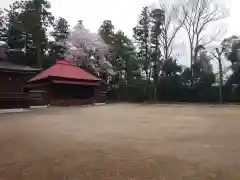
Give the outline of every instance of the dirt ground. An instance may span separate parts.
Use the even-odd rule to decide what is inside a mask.
[[[240,106],[183,105],[158,105],[116,104],[99,106],[40,109],[22,113],[0,114],[0,180],[216,180],[240,180]]]

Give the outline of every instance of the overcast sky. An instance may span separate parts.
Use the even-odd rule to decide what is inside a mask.
[[[110,19],[113,23],[117,29],[122,29],[126,34],[131,35],[133,26],[136,24],[137,18],[141,10],[144,5],[148,5],[159,1],[157,0],[48,0],[51,2],[53,15],[57,17],[59,16],[67,19],[71,26],[74,26],[78,20],[84,20],[84,25],[92,31],[96,32],[103,20]],[[231,13],[228,19],[228,24],[229,29],[227,34],[240,34],[240,22],[239,24],[240,13],[239,9],[240,5],[240,0],[231,0],[227,3],[229,3]],[[5,8],[15,0],[1,0],[0,7]],[[222,0],[216,0],[219,1],[224,1]]]

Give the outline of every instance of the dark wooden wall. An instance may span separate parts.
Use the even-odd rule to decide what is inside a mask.
[[[50,104],[54,106],[67,106],[76,105],[93,104],[95,101],[94,91],[96,87],[94,86],[75,85],[63,84],[51,84],[51,85],[49,89],[50,100]]]
[[[0,93],[21,93],[23,92],[23,88],[26,84],[28,81],[28,80],[34,76],[34,74],[32,75],[19,73],[1,72],[0,73],[0,83],[1,81],[0,89]]]
[[[30,104],[28,94],[24,94],[22,93],[20,94],[0,94],[0,109],[6,109],[23,108],[29,108]]]
[[[89,86],[79,85],[61,84],[53,84],[50,86],[51,98],[56,99],[88,99],[93,97],[94,96],[94,92],[95,86]]]
[[[1,72],[0,70],[0,83],[1,81],[0,90],[0,109],[20,108],[28,108],[30,104],[29,101],[29,96],[28,94],[23,92],[23,87],[25,86],[29,79],[33,77],[35,75],[33,74],[25,74],[21,73],[5,72]]]

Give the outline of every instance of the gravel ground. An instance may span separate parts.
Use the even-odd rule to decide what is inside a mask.
[[[0,180],[215,180],[240,180],[240,107],[236,106],[185,105],[158,105],[116,104],[111,105],[80,107],[58,108],[39,109],[27,112],[6,114],[0,114]]]

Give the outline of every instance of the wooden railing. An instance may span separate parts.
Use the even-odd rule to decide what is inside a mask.
[[[20,99],[27,99],[25,100],[29,99],[29,95],[25,93],[0,93],[0,100],[3,99],[7,99],[12,100],[17,99],[15,100]]]
[[[28,94],[22,93],[1,93],[0,96],[0,109],[5,109],[22,108],[29,108],[30,106],[30,102]]]

